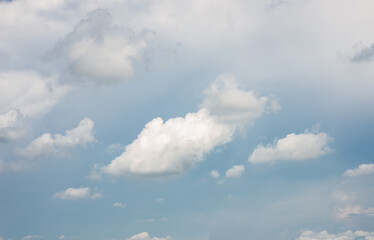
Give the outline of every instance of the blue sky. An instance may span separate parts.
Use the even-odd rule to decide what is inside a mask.
[[[374,238],[374,192],[372,186],[374,179],[374,129],[373,116],[374,62],[373,1],[325,0],[214,1],[210,0],[174,1],[169,0],[147,1],[54,0],[50,1],[16,0],[0,2],[0,240],[59,239],[103,240],[209,240],[242,239],[349,240]]]

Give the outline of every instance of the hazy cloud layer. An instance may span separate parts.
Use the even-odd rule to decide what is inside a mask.
[[[364,47],[354,55],[351,59],[352,62],[369,62],[374,60],[374,43],[369,47]]]
[[[359,205],[351,205],[353,206],[348,205],[350,206],[341,207],[337,208],[336,215],[339,218],[346,218],[353,215],[361,215],[374,216],[374,208],[364,208]]]
[[[362,164],[358,166],[358,167],[354,169],[350,169],[345,172],[344,175],[344,176],[353,177],[357,177],[357,176],[373,174],[374,172],[374,164],[370,164],[372,163],[368,164]]]
[[[34,71],[4,71],[0,73],[0,113],[4,113],[12,109],[16,109],[20,111],[22,115],[31,117],[47,111],[54,105],[56,104],[60,97],[67,93],[69,89],[69,87],[58,84],[55,78],[46,78]]]
[[[0,115],[0,142],[4,142],[17,140],[18,139],[23,135],[25,131],[23,128],[22,124],[23,116],[18,110],[12,109],[5,113]]]
[[[84,119],[80,121],[78,126],[76,128],[66,131],[65,135],[57,134],[53,136],[49,133],[45,133],[41,136],[32,141],[25,149],[21,149],[20,153],[30,158],[44,157],[50,154],[64,155],[66,150],[71,149],[79,145],[85,147],[87,143],[95,141],[93,134],[94,122],[88,118],[84,118]]]
[[[299,237],[295,239],[298,240],[360,240],[370,240],[374,239],[374,233],[372,232],[358,231],[353,232],[351,231],[347,231],[343,233],[334,234],[330,234],[326,231],[317,232],[309,231],[303,231]]]
[[[284,138],[277,140],[275,140],[273,145],[269,144],[265,146],[259,145],[255,148],[248,160],[251,163],[263,163],[282,160],[289,161],[298,161],[317,158],[330,152],[331,150],[328,145],[332,138],[325,133],[309,133],[307,132],[302,134],[297,134],[293,133],[289,134]]]
[[[87,80],[94,80],[100,82],[116,81],[125,79],[133,76],[133,61],[141,56],[141,52],[148,46],[148,41],[153,37],[153,33],[146,31],[140,34],[136,34],[130,30],[117,27],[112,24],[109,12],[103,9],[98,9],[88,14],[87,18],[78,24],[73,32],[69,34],[61,44],[57,47],[57,53],[65,60],[68,67],[71,72],[78,77],[82,77]]]

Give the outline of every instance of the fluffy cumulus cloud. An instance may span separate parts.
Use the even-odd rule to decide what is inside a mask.
[[[83,187],[79,188],[67,188],[66,190],[58,192],[53,195],[54,198],[57,198],[63,200],[70,200],[83,199],[87,198],[96,199],[102,197],[102,194],[96,192],[92,193],[91,189],[87,187]]]
[[[23,129],[22,122],[23,116],[18,110],[12,109],[5,113],[0,115],[0,142],[4,142],[11,141],[18,139],[24,134],[25,130]]]
[[[65,154],[64,150],[73,148],[78,145],[82,146],[86,146],[86,144],[95,141],[93,134],[94,122],[88,118],[84,118],[84,119],[80,121],[78,126],[76,128],[66,131],[65,135],[57,134],[56,133],[53,137],[50,133],[46,133],[32,141],[25,149],[20,150],[20,153],[28,157],[33,158],[42,157],[46,156],[50,154]]]
[[[269,144],[265,146],[259,145],[255,148],[248,160],[251,163],[263,163],[276,161],[280,160],[299,161],[309,159],[313,159],[326,154],[332,151],[328,145],[332,138],[327,134],[323,132],[318,133],[314,133],[306,132],[307,133],[297,134],[293,133],[289,134],[284,138],[274,141],[274,144]]]
[[[127,239],[128,240],[169,240],[172,238],[168,237],[160,237],[162,238],[156,237],[152,237],[146,232],[141,232],[143,233],[139,233]]]
[[[228,178],[240,178],[244,172],[245,170],[245,169],[244,165],[236,165],[226,171],[225,177]]]
[[[112,25],[109,12],[103,9],[97,9],[89,14],[87,18],[79,23],[73,32],[66,37],[57,48],[56,52],[66,63],[70,71],[76,76],[82,77],[89,80],[93,80],[101,82],[114,81],[128,78],[133,75],[133,60],[139,58],[143,50],[148,46],[148,42],[152,39],[154,34],[146,30],[140,34],[136,34],[129,30]]]
[[[347,231],[343,233],[334,234],[330,234],[326,231],[317,232],[309,231],[303,231],[299,237],[295,239],[298,240],[360,240],[373,240],[374,238],[374,232],[356,231],[355,232],[351,231]]]
[[[190,113],[183,117],[169,119],[165,122],[160,118],[156,118],[149,122],[135,140],[130,145],[126,146],[125,152],[115,159],[108,165],[104,167],[104,171],[110,174],[121,175],[159,177],[164,177],[171,176],[183,173],[192,168],[197,161],[201,161],[205,155],[217,146],[230,142],[233,132],[231,128],[217,122],[211,118],[206,110],[203,109],[196,113]]]
[[[281,107],[275,100],[268,97],[257,97],[253,91],[248,91],[240,89],[234,76],[230,75],[221,75],[211,84],[209,88],[204,91],[205,98],[201,106],[202,108],[206,108],[213,117],[217,118],[220,122],[236,126],[251,123],[263,114],[266,110],[276,111]]]
[[[43,77],[35,71],[4,71],[0,73],[0,114],[7,112],[11,109],[16,109],[25,116],[32,117],[48,110],[54,105],[56,104],[60,97],[68,92],[69,87],[57,84],[56,79]]]
[[[374,172],[374,164],[362,164],[357,167],[358,168],[352,169],[347,170],[344,174],[344,176],[351,177],[357,177],[357,176],[373,174]]]
[[[136,177],[155,178],[164,178],[180,174],[186,172],[194,166],[196,162],[203,160],[204,156],[218,146],[225,144],[231,141],[234,133],[237,128],[253,121],[265,112],[268,107],[271,107],[271,101],[266,97],[256,97],[252,91],[241,90],[236,82],[234,77],[227,75],[220,75],[205,92],[205,99],[199,111],[195,113],[189,113],[184,117],[172,118],[165,122],[160,118],[156,118],[146,124],[144,128],[138,136],[132,143],[125,147],[125,151],[118,157],[112,160],[110,164],[101,168],[104,172],[114,175],[124,175]]]

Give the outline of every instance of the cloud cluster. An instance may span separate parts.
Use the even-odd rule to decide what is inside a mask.
[[[298,161],[317,158],[330,152],[331,150],[328,144],[333,139],[323,132],[319,133],[309,133],[307,132],[302,134],[297,134],[293,133],[289,134],[284,138],[277,140],[275,140],[273,145],[269,144],[265,146],[261,145],[257,146],[249,157],[248,161],[253,164],[270,162],[282,160],[289,161]]]
[[[142,233],[139,233],[127,239],[128,240],[169,240],[172,238],[168,237],[160,237],[162,238],[156,237],[152,237],[148,234],[150,233],[144,232],[140,232]]]
[[[347,231],[343,233],[334,234],[330,234],[326,231],[317,232],[309,231],[303,231],[299,237],[294,240],[360,240],[358,239],[365,240],[370,240],[374,239],[374,232],[356,231],[355,232],[351,231]]]
[[[245,170],[245,169],[244,165],[236,165],[226,171],[225,177],[228,178],[240,178],[244,172]]]
[[[51,154],[65,154],[64,150],[73,148],[78,145],[82,146],[86,146],[86,144],[95,141],[93,134],[94,122],[88,118],[83,118],[85,119],[81,120],[76,128],[66,131],[65,135],[57,134],[53,136],[49,133],[45,133],[41,136],[35,139],[24,149],[20,150],[20,153],[26,156],[31,158],[44,157]]]
[[[351,177],[355,177],[363,175],[368,175],[374,173],[374,164],[362,164],[357,167],[358,168],[352,169],[347,170],[344,174],[344,176]]]
[[[102,194],[96,192],[92,193],[91,189],[87,187],[83,187],[79,188],[67,188],[66,190],[58,192],[53,195],[54,198],[57,198],[63,200],[70,200],[83,199],[87,198],[96,199],[102,197]]]
[[[98,9],[88,14],[87,18],[79,23],[73,32],[69,34],[57,48],[57,53],[62,59],[66,61],[68,68],[75,76],[82,77],[89,80],[94,80],[100,82],[116,81],[128,78],[133,75],[133,60],[139,58],[142,52],[148,45],[149,40],[153,39],[153,32],[145,31],[141,34],[136,34],[132,31],[115,26],[111,22],[109,11],[102,9]]]
[[[237,128],[246,124],[250,123],[264,113],[266,108],[272,104],[266,97],[256,97],[252,91],[241,90],[236,82],[234,77],[227,75],[221,75],[210,86],[205,92],[205,98],[200,110],[195,113],[189,113],[184,117],[172,118],[165,122],[160,118],[156,118],[146,124],[145,127],[138,136],[131,144],[127,145],[124,152],[101,169],[105,172],[114,175],[123,175],[136,177],[153,178],[164,178],[181,174],[189,170],[194,166],[196,162],[203,160],[204,156],[218,146],[225,144],[231,141],[234,133]]]

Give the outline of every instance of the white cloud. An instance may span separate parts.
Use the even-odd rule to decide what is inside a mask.
[[[204,156],[216,147],[231,141],[233,130],[228,126],[218,123],[210,117],[207,110],[203,109],[196,113],[188,113],[185,117],[173,118],[165,122],[160,118],[156,118],[149,122],[138,136],[138,138],[128,145],[124,153],[115,159],[108,165],[102,169],[107,173],[117,175],[124,175],[140,177],[163,177],[172,176],[186,172],[193,167],[195,163],[202,160]]]
[[[205,97],[201,107],[206,108],[212,116],[217,118],[220,121],[226,124],[237,126],[243,125],[249,123],[254,123],[252,122],[268,110],[275,111],[279,110],[280,106],[275,99],[266,97],[257,97],[253,91],[246,91],[239,88],[234,76],[222,74],[204,92]]]
[[[259,145],[255,148],[248,160],[249,162],[254,163],[263,163],[281,160],[298,161],[309,159],[313,159],[326,154],[330,152],[331,150],[328,145],[332,138],[327,134],[323,132],[319,133],[309,133],[308,132],[301,134],[297,134],[293,133],[289,134],[284,138],[275,141],[273,145],[269,144],[267,146]]]
[[[112,206],[113,207],[125,208],[126,206],[126,204],[119,202],[114,203]]]
[[[352,206],[347,206],[339,208],[337,208],[336,212],[336,216],[339,218],[346,218],[353,215],[361,215],[374,216],[374,208],[363,208],[359,205],[356,205]]]
[[[218,171],[216,170],[212,170],[209,175],[214,178],[218,178],[220,175]]]
[[[268,98],[264,97],[257,98],[251,91],[244,91],[239,89],[234,77],[226,75],[220,75],[205,92],[205,99],[199,111],[195,113],[189,113],[184,117],[172,118],[165,122],[160,118],[156,118],[147,123],[145,127],[135,140],[130,144],[125,147],[125,151],[118,157],[112,160],[110,164],[101,168],[104,172],[114,175],[123,175],[136,177],[153,178],[162,178],[174,176],[185,172],[194,167],[195,163],[203,160],[204,156],[216,147],[230,142],[235,131],[238,127],[254,120],[266,111]]]
[[[18,110],[12,109],[5,113],[6,114],[1,114],[0,117],[0,142],[4,141],[4,142],[16,140],[20,138],[25,132],[22,125],[22,115]]]
[[[90,196],[91,191],[90,188],[86,187],[82,188],[69,188],[63,191],[55,193],[53,196],[54,198],[58,198],[64,200],[73,200],[78,199],[89,198]]]
[[[159,198],[155,200],[157,201],[155,202],[162,202],[166,200],[163,198]]]
[[[25,149],[21,149],[20,153],[26,156],[33,158],[46,156],[50,154],[64,154],[64,150],[73,148],[78,145],[82,146],[86,146],[86,144],[95,141],[95,139],[92,132],[94,127],[94,122],[88,118],[84,118],[84,119],[80,121],[78,126],[76,128],[66,131],[65,135],[57,134],[56,133],[53,137],[50,133],[46,133],[32,141]]]
[[[361,176],[362,175],[368,175],[374,173],[374,164],[362,164],[357,167],[358,168],[352,169],[347,170],[344,174],[344,176],[353,177]]]
[[[66,237],[64,235],[60,235],[58,239],[64,239]]]
[[[139,233],[127,239],[128,240],[169,240],[172,238],[168,237],[163,238],[161,237],[162,238],[156,237],[152,237],[146,232],[141,232],[143,233]]]
[[[70,87],[58,85],[54,78],[45,78],[33,71],[7,71],[5,72],[0,72],[0,112],[6,112],[12,109],[16,109],[20,111],[22,115],[32,117],[48,110],[55,104],[56,104],[60,97],[67,93]]]
[[[136,34],[129,30],[112,25],[109,12],[103,9],[98,9],[88,14],[87,18],[79,23],[73,32],[69,34],[57,49],[57,53],[61,55],[66,62],[71,72],[76,75],[90,80],[94,80],[99,82],[116,81],[132,77],[133,73],[133,60],[139,58],[142,52],[147,46],[149,40],[153,37],[153,33],[145,31],[141,34]]]
[[[225,177],[230,178],[240,178],[243,173],[244,173],[245,169],[244,165],[236,165],[226,171]]]
[[[22,240],[26,240],[37,239],[43,238],[43,236],[37,235],[27,235],[29,236],[25,236]]]
[[[353,232],[351,231],[347,231],[343,233],[334,234],[330,234],[326,231],[317,232],[309,231],[303,231],[301,234],[296,240],[360,240],[358,239],[367,240],[373,240],[374,238],[374,232],[357,231]]]

